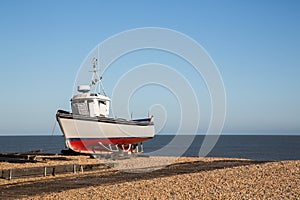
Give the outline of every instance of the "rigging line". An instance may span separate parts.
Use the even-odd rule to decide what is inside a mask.
[[[101,89],[102,87],[103,93],[106,97],[107,95],[105,91],[101,80],[100,85]]]
[[[54,136],[54,134],[56,127],[56,121],[54,121],[54,126],[53,127],[51,136]]]

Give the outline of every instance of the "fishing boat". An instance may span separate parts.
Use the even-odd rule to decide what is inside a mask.
[[[93,64],[92,79],[89,85],[79,85],[77,89],[78,93],[73,96],[71,100],[71,108],[72,112],[61,110],[57,110],[56,117],[66,142],[66,147],[75,152],[92,154],[104,152],[108,152],[125,151],[130,152],[134,146],[145,141],[153,138],[155,134],[153,116],[148,116],[144,118],[127,120],[118,118],[113,118],[109,117],[110,101],[112,100],[106,95],[101,81],[102,79],[97,69],[97,59],[93,58]],[[99,91],[91,91],[92,88],[98,88]],[[99,92],[102,89],[102,93]]]

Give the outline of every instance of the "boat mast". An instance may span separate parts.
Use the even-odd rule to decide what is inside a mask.
[[[90,87],[94,86],[95,85],[96,85],[95,88],[96,92],[97,90],[97,86],[99,90],[99,95],[100,93],[102,88],[102,90],[104,95],[107,96],[103,86],[102,83],[102,77],[98,72],[97,67],[97,63],[98,59],[97,58],[93,58],[92,62],[93,64],[93,68],[91,82]]]

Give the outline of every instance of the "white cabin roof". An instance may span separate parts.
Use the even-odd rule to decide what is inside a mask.
[[[94,99],[106,101],[110,101],[110,98],[106,96],[95,93],[82,93],[80,94],[74,95],[72,99],[73,100],[88,99]]]

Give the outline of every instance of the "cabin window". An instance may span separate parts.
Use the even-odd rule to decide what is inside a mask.
[[[72,103],[82,103],[80,104],[86,103],[85,100],[73,100]]]
[[[89,103],[93,103],[95,101],[91,100],[87,100],[88,105]]]
[[[106,105],[106,102],[104,101],[99,101],[100,104],[102,104]]]

